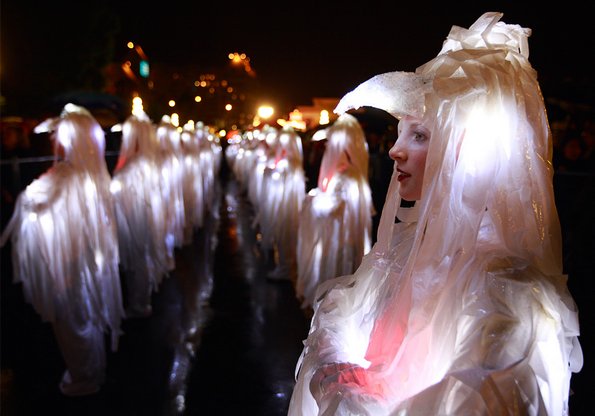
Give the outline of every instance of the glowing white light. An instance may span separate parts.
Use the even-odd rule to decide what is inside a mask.
[[[135,116],[139,117],[143,115],[144,113],[143,102],[141,98],[137,96],[133,98],[132,103],[132,114]]]
[[[79,111],[79,107],[76,105],[72,103],[68,103],[64,106],[64,110],[62,110],[66,113],[74,113]]]
[[[263,119],[267,119],[271,117],[274,113],[274,110],[272,106],[267,105],[263,105],[258,108],[258,116]]]
[[[279,172],[273,172],[272,175],[272,179],[274,180],[278,180],[281,176]]]
[[[95,262],[99,270],[101,270],[103,269],[104,261],[104,257],[102,253],[98,250],[96,250],[95,255]]]
[[[51,214],[47,212],[40,214],[38,218],[39,223],[43,229],[44,231],[43,230],[44,235],[49,236],[53,234],[54,232],[54,224],[53,219]]]
[[[277,163],[277,167],[280,169],[286,169],[289,165],[287,160],[286,159],[282,159]]]
[[[335,199],[328,194],[323,192],[315,196],[312,202],[312,206],[315,211],[320,214],[326,214],[336,206]]]
[[[97,193],[97,191],[94,183],[88,176],[85,180],[84,186],[85,194],[89,199],[94,199]]]
[[[493,164],[494,157],[497,151],[497,145],[505,151],[506,157],[510,157],[510,144],[507,140],[508,135],[505,133],[508,128],[508,118],[502,115],[498,109],[487,109],[483,106],[479,108],[474,108],[469,117],[465,134],[460,151],[473,156],[464,159],[471,162],[466,168],[467,172],[473,175],[486,170],[485,168]]]
[[[327,131],[326,129],[322,129],[315,132],[311,139],[313,141],[318,141],[323,140],[327,138]]]
[[[320,125],[324,125],[329,124],[330,120],[329,119],[329,114],[328,110],[321,110],[319,119],[319,123]]]
[[[147,177],[151,177],[153,174],[153,170],[150,164],[145,161],[142,161],[141,167],[142,165],[142,170]]]
[[[162,177],[163,177],[166,183],[168,183],[170,180],[170,172],[168,168],[167,167],[163,167],[161,170]]]
[[[70,149],[71,145],[71,137],[69,133],[71,132],[70,126],[65,125],[64,123],[60,123],[56,135],[58,142],[66,149]]]
[[[37,134],[44,133],[51,131],[53,129],[53,125],[56,119],[52,118],[48,118],[42,122],[35,127],[33,131]]]
[[[344,345],[348,346],[345,350],[346,358],[347,362],[359,365],[365,368],[369,368],[370,362],[364,358],[368,345],[368,341],[367,337],[363,336],[360,328],[354,325],[347,325],[345,329],[345,342]]]
[[[112,194],[116,194],[121,191],[122,187],[122,186],[121,182],[117,179],[113,179],[110,184],[110,191]]]
[[[37,217],[37,213],[33,212],[30,212],[27,217],[29,221],[37,221],[38,215]]]

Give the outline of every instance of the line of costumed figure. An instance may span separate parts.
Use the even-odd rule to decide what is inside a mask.
[[[158,290],[161,282],[175,267],[175,249],[191,242],[192,231],[201,227],[205,212],[214,205],[216,178],[220,167],[221,147],[204,125],[185,129],[182,134],[166,117],[156,126],[143,112],[131,116],[123,122],[121,148],[113,176],[109,174],[105,158],[105,133],[88,109],[68,103],[59,117],[46,120],[36,128],[36,132],[49,131],[54,142],[55,161],[52,167],[29,185],[19,194],[12,217],[2,234],[2,246],[10,239],[12,247],[14,282],[22,285],[25,300],[30,303],[43,321],[51,324],[66,367],[59,388],[67,396],[80,396],[97,392],[105,380],[106,363],[105,334],[111,334],[111,351],[117,351],[122,319],[149,316],[152,312],[151,295]]]
[[[311,311],[317,287],[322,283],[333,278],[355,272],[363,257],[370,250],[372,239],[371,232],[374,210],[368,176],[369,154],[364,132],[359,122],[353,115],[344,114],[323,130],[319,130],[312,140],[323,140],[326,144],[318,176],[318,186],[306,194],[306,180],[303,156],[302,139],[292,127],[286,126],[281,129],[268,125],[233,136],[226,150],[226,160],[239,184],[241,192],[246,194],[255,211],[253,226],[260,234],[260,249],[273,266],[266,276],[271,280],[289,280],[294,285],[296,296],[307,314]]]

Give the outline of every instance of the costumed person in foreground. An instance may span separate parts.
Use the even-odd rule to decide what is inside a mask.
[[[322,284],[318,289],[310,331],[297,367],[297,380],[289,407],[289,415],[459,415],[478,414],[568,415],[571,374],[582,368],[582,353],[579,343],[578,310],[567,288],[567,276],[562,273],[561,233],[554,200],[551,133],[536,73],[527,60],[529,29],[500,22],[502,13],[484,13],[469,29],[453,26],[438,56],[412,73],[394,72],[374,76],[341,99],[335,111],[341,113],[362,106],[375,106],[399,118],[399,138],[389,153],[396,163],[380,222],[378,240],[355,274]],[[416,201],[414,208],[400,208],[401,200]]]
[[[368,177],[368,164],[369,156],[364,131],[355,117],[347,113],[340,116],[331,127],[325,129],[327,143],[321,163],[320,172],[318,176],[318,186],[307,194],[300,214],[298,234],[298,272],[296,288],[296,295],[301,301],[302,308],[310,308],[314,301],[315,290],[320,283],[336,277],[353,273],[359,266],[363,256],[371,250],[371,238],[372,218],[374,211]]]
[[[174,267],[174,261],[168,250],[168,244],[174,237],[167,226],[166,220],[168,207],[161,193],[161,176],[159,146],[154,125],[144,112],[128,117],[122,127],[122,141],[119,156],[110,187],[113,196],[116,215],[120,257],[126,291],[126,318],[149,316],[152,312],[152,294],[157,291],[163,279]]]
[[[110,331],[112,351],[116,351],[121,330],[120,324],[124,314],[118,265],[119,259],[115,217],[109,188],[111,179],[104,159],[105,135],[99,124],[86,109],[68,103],[59,118],[47,120],[43,123],[54,135],[56,156],[61,155],[64,160],[57,160],[49,170],[33,182],[19,195],[13,216],[2,236],[2,244],[11,235],[15,282],[22,284],[25,300],[31,303],[44,322],[50,322],[67,368],[59,385],[63,394],[73,396],[92,394],[98,391],[105,378],[106,365],[105,334]]]

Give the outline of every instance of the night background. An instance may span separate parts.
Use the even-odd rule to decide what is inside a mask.
[[[504,13],[502,21],[533,29],[529,40],[530,60],[538,73],[545,96],[592,104],[594,90],[592,76],[595,44],[592,26],[593,3],[573,0],[547,5],[543,2],[499,1],[415,2],[373,1],[352,3],[340,1],[262,2],[198,2],[172,1],[160,3],[133,1],[64,1],[3,0],[1,13],[2,49],[1,79],[4,115],[47,110],[52,98],[69,91],[105,91],[105,68],[111,63],[120,63],[127,59],[126,42],[131,41],[141,46],[148,58],[153,74],[164,77],[175,73],[188,74],[219,71],[229,63],[227,56],[230,52],[246,53],[257,80],[255,95],[279,108],[279,113],[289,112],[299,105],[309,105],[313,97],[340,97],[363,81],[379,73],[397,70],[411,71],[436,56],[452,25],[468,27],[485,11],[500,11]]]
[[[375,74],[399,70],[412,71],[436,56],[453,25],[468,27],[485,11],[503,12],[502,22],[533,29],[529,41],[529,60],[538,74],[554,138],[554,187],[563,235],[564,273],[568,274],[568,286],[578,305],[585,366],[572,379],[571,416],[592,414],[594,289],[592,283],[595,273],[595,182],[593,139],[595,132],[595,7],[592,1],[567,0],[549,4],[544,1],[314,1],[243,2],[233,1],[77,1],[1,0],[0,9],[0,123],[2,139],[2,229],[10,219],[17,194],[54,163],[48,134],[32,135],[32,128],[44,118],[57,116],[69,100],[89,108],[107,132],[107,162],[111,172],[118,156],[119,135],[109,132],[109,126],[130,116],[132,96],[139,93],[153,122],[172,112],[167,100],[174,99],[183,124],[188,118],[227,130],[249,125],[258,105],[272,104],[278,117],[286,118],[296,107],[312,105],[315,99],[338,99]],[[284,414],[306,326],[290,290],[234,280],[235,274],[263,272],[258,264],[235,263],[234,256],[251,251],[220,231],[217,256],[209,252],[210,234],[178,254],[176,271],[155,299],[155,315],[150,320],[126,322],[119,352],[110,356],[106,389],[89,399],[68,400],[61,396],[56,385],[64,368],[48,323],[42,323],[13,281],[9,244],[2,247],[2,391],[2,416],[49,413],[80,415],[181,414],[171,410],[179,394],[187,393],[187,414]],[[200,261],[215,262],[215,268],[233,276],[216,290],[203,318],[207,322],[219,307],[224,314],[195,344],[190,358],[181,353],[188,346],[177,331],[188,307],[204,312],[190,281]],[[395,137],[393,118],[368,110],[357,115],[365,129],[372,162],[382,166],[371,179],[375,208],[380,213],[393,164],[386,153]],[[589,136],[591,147],[573,160],[565,159],[564,144]],[[173,373],[181,355],[191,364],[182,376]],[[231,63],[228,53],[246,54],[240,66]],[[146,60],[151,70],[147,77],[140,75],[139,60]],[[246,213],[244,232],[256,241]],[[235,99],[233,112],[225,113],[222,104]],[[301,132],[307,153],[311,131]],[[127,42],[134,42],[142,51],[128,49]],[[195,86],[197,79],[207,81],[207,88]],[[19,139],[8,146],[8,133]],[[238,213],[237,227],[241,232],[243,218]],[[233,346],[241,345],[242,353],[236,356]],[[231,218],[220,230],[230,230]],[[258,320],[268,314],[278,320]],[[590,164],[581,163],[590,151]],[[257,295],[249,307],[243,303]],[[246,337],[255,344],[244,347]],[[227,354],[228,361],[221,360],[219,354]],[[292,335],[275,338],[286,331]]]

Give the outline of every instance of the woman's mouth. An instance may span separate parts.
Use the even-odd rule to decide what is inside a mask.
[[[400,170],[401,169],[397,169],[398,173],[398,174],[397,180],[400,182],[407,178],[411,176],[411,175],[405,172]]]

